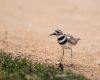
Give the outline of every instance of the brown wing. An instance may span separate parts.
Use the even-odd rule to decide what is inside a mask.
[[[74,37],[70,35],[66,35],[70,38],[68,38],[68,42],[75,45],[76,43],[76,41]]]

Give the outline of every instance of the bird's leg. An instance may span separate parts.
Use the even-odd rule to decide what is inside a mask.
[[[69,48],[71,52],[71,67],[74,67],[73,61],[73,57],[72,48]]]
[[[61,63],[64,55],[64,49],[62,47],[63,53],[60,61]]]
[[[72,59],[73,59],[73,55],[72,50],[70,47],[71,55],[71,64],[73,64]]]
[[[60,62],[59,66],[62,71],[63,71],[64,67],[62,63],[62,61],[64,54],[64,49],[62,47],[63,52]]]

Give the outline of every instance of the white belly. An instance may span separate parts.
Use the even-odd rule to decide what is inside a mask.
[[[73,45],[69,43],[67,43],[60,46],[65,49],[67,48],[71,48]]]

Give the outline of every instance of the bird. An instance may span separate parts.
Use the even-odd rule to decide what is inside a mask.
[[[71,53],[71,64],[74,64],[72,62],[73,54],[72,50],[72,46],[75,46],[80,39],[81,38],[76,38],[71,35],[67,34],[64,34],[62,30],[58,29],[55,29],[57,30],[53,30],[55,31],[49,35],[52,36],[53,36],[53,35],[57,37],[57,41],[60,45],[62,48],[63,53],[61,57],[60,64],[60,66],[63,59],[64,53],[65,55],[64,51],[65,49],[69,49]]]

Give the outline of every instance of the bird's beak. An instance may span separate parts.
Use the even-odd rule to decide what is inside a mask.
[[[48,36],[56,35],[56,33],[53,33]]]

